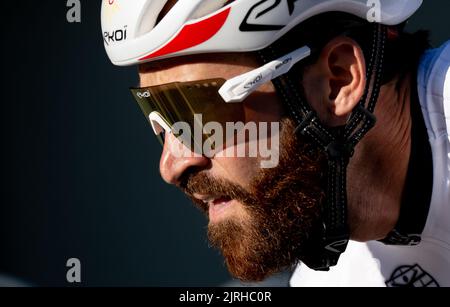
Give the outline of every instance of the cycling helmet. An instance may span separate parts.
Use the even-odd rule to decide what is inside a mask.
[[[104,42],[107,52],[113,64],[121,66],[130,65],[177,56],[201,53],[226,52],[242,52],[260,50],[270,45],[294,27],[309,18],[326,12],[337,11],[349,13],[365,19],[375,9],[379,10],[376,18],[378,22],[387,25],[395,25],[404,22],[420,7],[422,0],[263,0],[180,0],[159,20],[168,0],[103,0],[102,5],[101,17]]]

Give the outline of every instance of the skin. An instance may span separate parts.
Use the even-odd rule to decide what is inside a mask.
[[[377,124],[359,144],[348,168],[348,204],[350,233],[353,240],[362,241],[382,239],[392,230],[398,219],[410,153],[411,133],[410,100],[411,78],[406,76],[403,80],[396,79],[382,86],[375,114],[378,120]],[[366,81],[365,74],[366,66],[362,51],[357,43],[348,38],[338,37],[329,42],[322,51],[317,62],[306,69],[303,78],[303,85],[306,97],[321,119],[326,125],[333,126],[344,124],[363,95]],[[176,58],[145,65],[140,67],[140,78],[142,87],[158,85],[178,81],[192,81],[213,78],[221,78],[228,79],[251,70],[259,66],[251,54],[212,54]],[[160,172],[163,179],[169,184],[178,185],[183,174],[190,169],[207,170],[213,176],[227,179],[246,188],[259,169],[259,158],[201,157],[191,157],[175,158],[169,151],[171,143],[177,141],[172,135],[167,134],[160,162]],[[245,102],[247,118],[256,122],[263,121],[279,121],[283,115],[282,106],[276,96],[274,88],[270,82],[260,88],[258,92]],[[233,200],[230,206],[220,212],[210,211],[210,222],[217,222],[230,216],[245,215],[239,203]],[[212,195],[193,195],[202,200]]]

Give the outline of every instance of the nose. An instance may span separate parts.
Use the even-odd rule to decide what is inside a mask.
[[[180,183],[180,179],[185,172],[190,168],[203,169],[208,168],[211,162],[210,159],[204,156],[196,154],[196,155],[191,151],[187,149],[181,154],[177,149],[183,146],[177,138],[171,133],[165,133],[165,140],[163,150],[160,161],[160,173],[164,181],[170,184],[176,185]]]

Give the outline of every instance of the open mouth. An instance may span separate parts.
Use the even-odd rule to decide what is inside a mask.
[[[200,196],[196,197],[205,203],[208,207],[208,213],[210,222],[213,223],[217,222],[223,219],[227,214],[230,210],[234,201],[231,197],[222,195],[223,196],[212,196],[204,197]]]
[[[226,196],[222,196],[213,200],[208,203],[209,207],[209,219],[211,223],[217,222],[224,218],[229,210],[232,204],[232,200],[230,197]]]

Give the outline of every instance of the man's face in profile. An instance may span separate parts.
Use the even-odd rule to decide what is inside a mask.
[[[208,218],[208,236],[212,245],[220,249],[231,274],[244,281],[259,281],[276,272],[295,264],[302,255],[302,248],[319,216],[324,192],[323,186],[324,158],[313,146],[294,134],[295,128],[292,121],[284,117],[282,108],[271,83],[264,85],[244,101],[245,123],[280,122],[279,149],[279,164],[273,168],[261,168],[261,156],[251,157],[223,157],[219,155],[209,158],[202,156],[178,157],[171,152],[172,145],[180,141],[172,134],[166,133],[164,147],[161,157],[160,166],[161,175],[166,182],[177,186],[190,197],[197,207],[203,211]],[[229,79],[260,66],[251,55],[233,54],[216,54],[171,59],[140,67],[141,86],[145,87],[175,82],[183,82],[217,78]]]

